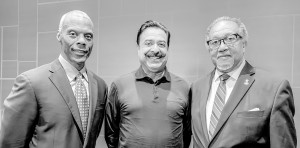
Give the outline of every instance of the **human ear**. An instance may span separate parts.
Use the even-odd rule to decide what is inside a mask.
[[[61,39],[61,33],[59,31],[56,36],[57,39],[60,43]]]

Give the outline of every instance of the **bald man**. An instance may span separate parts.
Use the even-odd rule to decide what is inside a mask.
[[[58,59],[50,63],[25,72],[17,76],[16,80],[11,92],[4,102],[4,109],[0,132],[0,148],[7,148],[26,147],[33,148],[79,148],[86,147],[91,148],[95,147],[96,141],[100,131],[103,119],[104,111],[107,95],[107,87],[104,81],[86,68],[85,63],[92,51],[93,43],[93,24],[89,16],[82,11],[74,10],[63,15],[60,22],[57,38],[61,46],[61,52]]]

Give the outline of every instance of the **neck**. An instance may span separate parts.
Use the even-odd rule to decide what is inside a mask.
[[[147,75],[149,77],[155,82],[161,78],[163,77],[165,70],[165,69],[161,71],[155,72],[153,72],[149,70],[142,67],[144,71]]]
[[[61,54],[64,59],[68,62],[79,71],[85,66],[85,62],[74,62],[73,60],[73,62],[63,53]]]
[[[84,63],[77,63],[73,65],[78,71],[82,70],[83,66],[84,68]]]

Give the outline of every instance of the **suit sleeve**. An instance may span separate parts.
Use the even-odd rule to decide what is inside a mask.
[[[296,131],[293,117],[295,112],[294,101],[292,91],[288,81],[283,81],[280,85],[276,93],[273,107],[270,119],[270,127],[269,131],[270,133],[270,147],[275,148],[296,148],[297,142]]]
[[[191,90],[189,90],[188,99],[188,104],[186,110],[185,117],[183,119],[183,136],[184,144],[184,148],[188,148],[190,144],[191,140],[191,134],[192,136],[191,129],[191,101],[192,95]]]
[[[32,137],[34,130],[35,121],[37,114],[37,105],[35,95],[33,89],[29,80],[25,75],[19,75],[16,79],[11,92],[8,97],[4,101],[4,105],[1,123],[0,136],[0,148],[11,148],[28,147],[30,141]]]
[[[115,148],[118,146],[119,132],[120,113],[119,109],[118,96],[118,91],[116,85],[113,83],[112,82],[109,95],[106,106],[106,110],[105,127],[105,138],[108,148]]]

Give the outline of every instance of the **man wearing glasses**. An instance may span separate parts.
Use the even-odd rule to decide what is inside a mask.
[[[239,19],[228,17],[221,17],[217,19],[208,27],[206,37],[206,46],[211,56],[212,61],[216,68],[207,76],[194,82],[191,89],[192,101],[192,114],[193,148],[219,148],[224,147],[228,148],[235,147],[253,147],[257,148],[261,147],[284,148],[295,148],[297,141],[293,117],[295,112],[292,90],[288,81],[277,77],[272,74],[253,67],[245,60],[244,56],[246,48],[248,35],[245,25]]]

